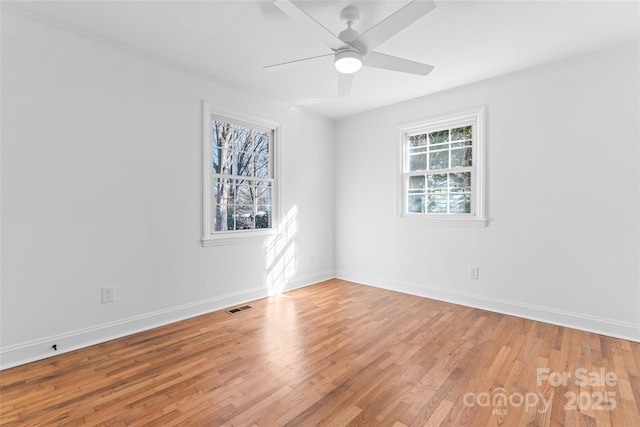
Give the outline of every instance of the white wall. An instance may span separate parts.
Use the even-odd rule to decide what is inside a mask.
[[[59,353],[149,327],[264,296],[271,284],[299,287],[337,275],[354,281],[640,340],[639,243],[639,72],[637,43],[448,91],[334,123],[327,119],[211,81],[125,50],[2,10],[2,162],[0,363],[6,367],[55,354],[50,345],[58,343]],[[281,169],[282,209],[289,225],[285,239],[273,247],[262,243],[206,248],[201,247],[201,100],[221,109],[253,114],[282,123]],[[479,105],[487,107],[488,227],[480,229],[406,224],[397,218],[398,124]],[[116,303],[100,304],[100,286],[116,285]],[[467,280],[468,265],[480,266],[480,281]]]
[[[52,355],[51,344],[58,344],[58,353],[170,321],[265,296],[269,285],[297,287],[333,277],[333,159],[334,121],[216,83],[168,65],[44,23],[5,9],[2,13],[2,262],[1,351],[3,367]],[[262,117],[282,124],[280,167],[282,212],[290,222],[286,238],[273,248],[262,242],[221,247],[202,248],[202,100],[214,108]],[[100,287],[114,284],[116,302],[100,304]]]
[[[340,278],[632,339],[640,341],[639,240],[639,175],[640,117],[638,44],[633,44],[462,87],[339,121],[336,126],[336,273]],[[487,140],[488,226],[480,229],[403,223],[398,217],[399,123],[425,118],[481,105],[486,105]],[[467,280],[468,266],[479,266],[479,281]]]

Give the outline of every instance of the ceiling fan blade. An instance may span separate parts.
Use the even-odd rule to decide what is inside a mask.
[[[299,65],[306,62],[312,62],[324,59],[333,58],[335,54],[331,53],[328,54],[311,57],[275,64],[264,66],[263,69],[267,71],[277,71],[286,69],[295,66]]]
[[[363,60],[364,65],[366,66],[390,70],[426,76],[428,74],[432,71],[434,67],[430,65],[421,63],[376,52],[369,52]]]
[[[290,1],[286,0],[277,0],[273,3],[295,21],[316,37],[326,44],[331,49],[336,50],[345,44],[335,35],[312,17]]]
[[[346,74],[338,72],[338,96],[343,97],[349,95],[351,88],[353,80],[354,74]]]
[[[420,18],[428,13],[436,7],[435,3],[431,0],[414,0],[380,22],[359,36],[356,40],[363,42],[369,51],[373,50],[376,47],[402,30],[407,27]]]

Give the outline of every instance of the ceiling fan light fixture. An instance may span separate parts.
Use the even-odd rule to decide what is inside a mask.
[[[335,67],[337,71],[346,74],[351,74],[357,72],[362,66],[362,56],[359,52],[354,49],[345,49],[337,52],[335,56]]]

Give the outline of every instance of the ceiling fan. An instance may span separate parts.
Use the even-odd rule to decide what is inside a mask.
[[[333,51],[332,53],[270,65],[262,68],[270,71],[282,69],[305,62],[320,60],[333,57],[335,67],[338,72],[338,96],[344,96],[349,94],[354,74],[363,66],[372,67],[426,76],[434,67],[429,65],[373,51],[372,50],[435,8],[433,0],[413,0],[377,24],[362,33],[352,28],[353,24],[360,18],[359,10],[354,6],[347,6],[340,12],[340,18],[348,27],[336,36],[303,10],[289,0],[275,0],[274,4],[291,18],[317,37]]]

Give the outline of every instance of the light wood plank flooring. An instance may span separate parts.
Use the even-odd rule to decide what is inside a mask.
[[[233,315],[220,311],[0,372],[1,425],[6,426],[119,426],[142,425],[167,426],[452,426],[601,426],[640,427],[640,344],[599,335],[336,280],[330,281],[251,303],[252,308]]]

